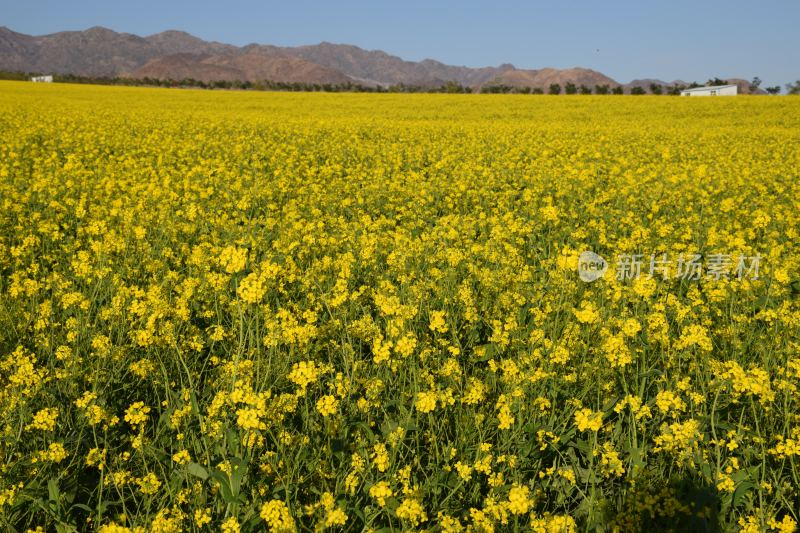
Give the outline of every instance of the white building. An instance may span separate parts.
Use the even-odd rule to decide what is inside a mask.
[[[681,96],[734,96],[738,94],[738,89],[737,85],[719,85],[717,86],[707,86],[688,89],[681,91]]]
[[[44,76],[36,76],[31,78],[32,83],[33,82],[40,83],[52,83],[53,81],[53,76],[51,75],[46,75]]]

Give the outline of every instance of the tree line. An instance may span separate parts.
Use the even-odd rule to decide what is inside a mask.
[[[495,83],[489,83],[477,89],[452,81],[436,86],[425,86],[409,84],[394,84],[387,86],[373,86],[350,82],[342,83],[322,83],[224,80],[206,81],[189,78],[178,80],[146,77],[142,78],[86,76],[70,74],[53,74],[53,82],[101,85],[140,86],[211,89],[273,91],[302,92],[356,92],[379,93],[437,93],[466,94],[476,92],[484,94],[573,94],[620,95],[625,94],[625,88],[620,85],[598,84],[591,87],[584,84],[579,85],[569,82],[563,85],[556,83],[550,84],[547,89],[539,87],[521,87]],[[637,86],[631,87],[627,94],[636,95],[652,94],[657,95],[678,95],[684,90],[704,86],[696,82],[685,85],[664,85],[652,83],[647,87]],[[42,73],[16,71],[0,71],[0,79],[26,81]],[[800,94],[800,79],[794,83],[786,85],[787,94],[795,95]],[[705,85],[726,85],[728,81],[715,77],[708,80]],[[760,88],[761,80],[755,76],[749,86],[751,93]],[[781,93],[781,86],[774,86],[763,89],[770,95]]]

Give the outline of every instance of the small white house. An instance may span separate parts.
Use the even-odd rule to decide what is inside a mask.
[[[43,76],[35,76],[31,78],[31,81],[37,83],[52,83],[53,81],[53,76],[51,75],[45,75]]]
[[[707,86],[688,89],[681,91],[681,96],[734,96],[738,94],[738,89],[737,85],[719,85],[717,86]]]

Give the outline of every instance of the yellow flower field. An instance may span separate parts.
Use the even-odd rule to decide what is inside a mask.
[[[292,94],[122,88],[2,82],[0,86],[0,518],[3,531],[320,531],[795,531],[800,511],[800,99],[784,97],[691,98],[584,96]],[[591,250],[609,262],[605,276],[590,283],[579,278],[579,254]],[[641,258],[636,273],[619,269],[625,257]],[[695,277],[677,275],[690,263],[706,269]]]

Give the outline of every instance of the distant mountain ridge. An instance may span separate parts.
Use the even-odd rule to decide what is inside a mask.
[[[551,84],[593,87],[599,85],[618,86],[622,84],[599,72],[584,68],[556,69],[519,69],[510,64],[479,68],[449,65],[430,59],[414,62],[376,50],[365,50],[356,46],[324,42],[314,45],[292,47],[252,44],[240,47],[228,44],[204,40],[182,31],[170,30],[144,37],[95,26],[83,31],[67,31],[38,36],[22,34],[0,26],[0,70],[66,74],[96,77],[120,77],[210,81],[264,81],[321,84],[351,83],[374,86],[406,85],[436,87],[451,82],[474,88],[491,85],[548,90]],[[648,87],[651,82],[666,86],[676,84],[649,80],[635,80],[623,87]],[[740,89],[746,92],[747,81],[737,79]]]

